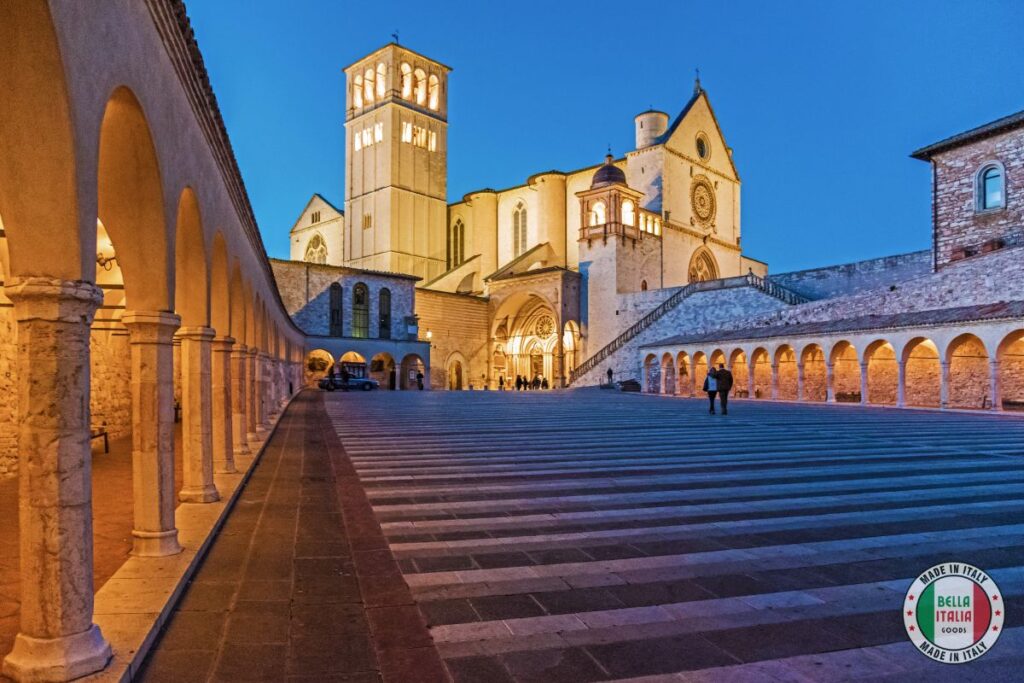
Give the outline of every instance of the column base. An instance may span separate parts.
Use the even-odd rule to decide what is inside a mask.
[[[201,503],[209,503],[218,501],[220,498],[219,493],[215,486],[211,486],[196,488],[195,489],[183,488],[179,493],[178,497],[180,502]]]
[[[2,670],[4,675],[18,682],[64,682],[103,670],[112,657],[111,648],[94,623],[88,630],[72,635],[51,639],[39,639],[19,633],[16,637],[13,650],[4,660]]]
[[[178,532],[176,528],[165,532],[150,532],[133,530],[134,543],[131,554],[138,557],[160,557],[172,555],[182,552],[182,548],[177,540]]]
[[[214,470],[215,474],[233,474],[239,472],[233,461],[229,463],[226,461],[220,462],[214,461]],[[234,456],[239,454],[237,450],[233,450]]]
[[[242,456],[250,456],[252,453],[248,445],[247,440],[235,443],[233,453],[236,458]]]

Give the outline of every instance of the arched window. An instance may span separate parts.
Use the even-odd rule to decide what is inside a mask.
[[[513,238],[514,256],[518,257],[526,251],[527,243],[527,210],[525,205],[520,200],[513,211]]]
[[[1005,176],[1002,166],[996,162],[984,165],[979,171],[977,178],[976,203],[977,210],[981,211],[1002,208],[1005,204]]]
[[[326,264],[327,260],[327,247],[324,239],[319,233],[315,233],[308,243],[305,252],[304,260],[309,263],[322,264]]]
[[[415,79],[415,102],[419,105],[425,105],[427,101],[427,77],[425,72],[421,69],[416,69],[414,73]]]
[[[369,294],[367,286],[363,283],[357,283],[353,290],[353,305],[352,336],[358,338],[368,338],[368,333]]]
[[[343,336],[343,301],[342,286],[337,282],[330,284],[329,295],[329,335],[333,337],[338,337]]]
[[[430,74],[428,82],[428,108],[435,111],[439,109],[439,80],[436,75]]]
[[[641,291],[647,291],[648,289],[648,284],[645,278],[641,283]]]
[[[354,79],[353,88],[353,105],[358,108],[363,106],[363,77],[360,75],[356,75]]]
[[[364,73],[364,81],[363,98],[366,104],[374,102],[375,82],[374,72],[372,68],[367,68]]]
[[[606,216],[606,207],[603,201],[597,201],[592,206],[590,218],[590,226],[597,226],[607,223]]]
[[[411,66],[407,63],[402,63],[400,67],[401,73],[401,96],[407,100],[411,99],[413,90],[413,78]]]
[[[465,230],[464,225],[461,219],[457,219],[455,223],[449,228],[448,251],[448,269],[454,268],[465,262]]]
[[[622,215],[622,223],[626,225],[633,226],[636,224],[636,210],[635,203],[631,200],[628,199],[623,202],[621,211]]]
[[[378,100],[384,99],[386,92],[386,66],[382,63],[377,64],[376,85],[376,96]]]
[[[379,293],[379,332],[378,337],[382,339],[391,339],[391,291],[387,288],[382,288]]]

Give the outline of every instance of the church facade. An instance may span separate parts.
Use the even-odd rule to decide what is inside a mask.
[[[437,388],[497,387],[501,378],[546,378],[552,386],[565,386],[580,363],[613,341],[640,316],[682,286],[725,278],[766,274],[767,265],[747,257],[741,251],[741,180],[706,93],[699,82],[677,116],[651,110],[635,116],[635,148],[620,158],[607,157],[604,163],[570,171],[544,170],[507,189],[479,189],[450,204],[447,199],[448,78],[451,68],[393,42],[347,66],[345,194],[341,210],[314,194],[291,231],[291,259],[369,273],[392,273],[419,277],[410,315],[417,317],[419,338],[429,342],[432,385]]]

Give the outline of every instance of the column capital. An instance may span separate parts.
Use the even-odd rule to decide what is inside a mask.
[[[215,336],[212,342],[213,350],[220,352],[233,352],[236,345],[236,341],[233,337],[227,336]]]
[[[211,341],[215,338],[216,334],[213,328],[202,326],[183,326],[178,329],[175,334],[176,338],[193,340],[198,341]]]
[[[4,292],[15,305],[15,316],[18,321],[42,320],[91,324],[95,312],[103,302],[103,290],[92,283],[84,281],[73,281],[40,277],[11,278],[5,283]]]
[[[260,353],[259,349],[253,346],[246,348],[247,353],[251,356],[255,357],[256,356]]]
[[[180,317],[173,313],[165,311],[126,311],[122,317],[122,322],[130,331],[130,343],[172,343],[175,331],[180,327]]]

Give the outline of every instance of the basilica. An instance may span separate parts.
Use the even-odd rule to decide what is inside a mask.
[[[383,313],[374,290],[396,288],[386,281],[399,275],[417,277],[409,310],[386,312],[388,319],[409,318],[420,339],[429,341],[430,374],[434,388],[497,387],[502,377],[544,377],[554,386],[566,386],[574,369],[585,359],[615,339],[639,312],[657,304],[659,293],[694,282],[748,274],[763,276],[768,266],[744,255],[740,247],[740,178],[706,92],[698,81],[677,115],[651,110],[635,116],[635,150],[582,169],[540,171],[513,188],[475,190],[454,203],[447,200],[448,67],[394,42],[346,67],[346,176],[343,208],[334,206],[318,194],[312,197],[291,230],[291,262],[273,263],[279,282],[293,280],[296,270],[314,264],[345,270],[316,269],[326,287],[344,274],[365,273],[337,295],[337,310],[331,312],[329,291],[320,307],[314,302],[324,289],[298,291],[282,283],[283,296],[307,333],[324,337],[323,348],[336,359],[352,351],[379,372],[398,362],[384,345],[360,340],[384,336],[346,327],[345,318],[361,316],[345,302],[364,299],[359,283],[369,292],[369,316],[376,321]]]

